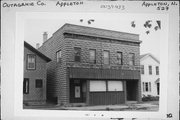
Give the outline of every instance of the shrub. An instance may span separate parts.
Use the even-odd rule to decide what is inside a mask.
[[[142,100],[143,101],[158,101],[159,100],[159,96],[146,95],[148,96],[143,95]]]

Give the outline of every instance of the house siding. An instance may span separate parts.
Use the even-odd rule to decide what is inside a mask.
[[[63,104],[67,104],[65,103],[69,102],[67,97],[68,87],[67,72],[65,61],[66,61],[66,50],[64,44],[64,37],[62,33],[58,33],[60,34],[56,34],[47,41],[39,48],[39,52],[40,51],[47,56],[53,60],[47,64],[47,75],[48,73],[47,82],[47,93],[49,98],[47,99],[56,98],[57,98],[57,102]],[[61,50],[62,56],[61,62],[59,63],[56,62],[56,52],[58,51]]]
[[[46,72],[46,61],[44,60],[35,53],[27,48],[25,46],[24,49],[24,78],[28,78],[29,80],[29,93],[27,94],[23,94],[23,101],[26,102],[45,102],[46,100],[46,81],[47,77]],[[27,60],[27,55],[29,54],[35,54],[36,56],[36,69],[34,70],[27,70],[27,64],[26,66]],[[42,88],[36,88],[35,83],[36,79],[42,79],[43,83],[43,84]]]
[[[151,55],[148,55],[142,58],[141,59],[141,65],[144,65],[144,74],[141,74],[142,88],[141,87],[142,91],[142,95],[147,95],[145,96],[150,95],[155,96],[159,96],[157,93],[157,84],[155,82],[158,78],[159,80],[159,75],[156,75],[156,66],[160,67],[159,66],[160,64],[158,63],[160,62],[158,62],[151,57]],[[151,84],[151,91],[143,91],[143,82],[150,82]],[[149,66],[152,66],[152,73],[150,76],[149,71]]]

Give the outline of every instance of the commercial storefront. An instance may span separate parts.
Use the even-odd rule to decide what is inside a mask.
[[[52,37],[44,41],[43,45],[38,49],[53,60],[48,63],[48,70],[47,93],[48,99],[54,99],[58,104],[65,105],[69,105],[77,103],[80,103],[88,105],[113,104],[117,104],[126,103],[127,100],[141,101],[141,91],[140,66],[140,44],[139,35],[135,34],[114,31],[82,26],[69,24],[65,24],[59,29],[54,33]]]

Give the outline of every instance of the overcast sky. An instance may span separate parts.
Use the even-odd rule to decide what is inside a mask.
[[[149,53],[153,54],[156,58],[160,59],[160,48],[159,50],[160,43],[160,39],[164,39],[163,37],[162,28],[156,31],[155,32],[154,27],[157,25],[156,20],[161,20],[161,27],[162,25],[162,21],[159,15],[153,14],[131,14],[109,13],[111,14],[103,13],[58,13],[58,14],[52,17],[48,15],[43,17],[39,19],[29,19],[25,21],[25,34],[24,39],[30,44],[35,47],[36,43],[40,43],[41,46],[43,41],[42,36],[43,32],[47,32],[48,33],[48,37],[49,39],[56,30],[57,30],[66,23],[70,23],[73,24],[86,26],[100,28],[109,30],[113,30],[117,31],[124,32],[139,34],[140,36],[140,40],[142,41],[140,49],[140,53],[142,54]],[[145,29],[144,24],[147,20],[152,20],[152,27],[150,28],[146,28]],[[94,19],[95,21],[90,24],[86,23],[88,22],[86,21],[90,19]],[[135,21],[136,26],[135,27],[135,28],[131,26],[131,21]],[[151,30],[149,34],[145,34],[147,30]],[[80,22],[80,19],[83,19],[83,22]]]

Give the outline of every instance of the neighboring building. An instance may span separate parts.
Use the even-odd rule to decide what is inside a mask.
[[[47,73],[46,65],[50,60],[50,59],[41,53],[36,49],[26,42],[24,42],[24,72],[23,89],[23,102],[25,103],[38,104],[42,104],[46,102],[46,83],[47,77],[46,73]]]
[[[158,59],[155,58],[152,54],[148,53],[148,54],[141,55],[140,63],[141,65],[141,83],[142,81],[141,87],[142,95],[146,95],[144,96],[150,95],[155,96],[159,96],[160,84],[159,71],[159,67],[160,63]]]
[[[47,97],[51,100],[55,100],[58,104],[63,105],[69,105],[79,103],[89,105],[112,104],[117,104],[124,103],[129,100],[130,101],[141,101],[141,91],[140,68],[140,44],[139,35],[95,28],[75,25],[69,24],[65,24],[53,34],[53,36],[47,40],[47,33],[43,34],[44,42],[39,49],[45,55],[52,59],[52,61],[48,63],[48,72],[47,93]]]

